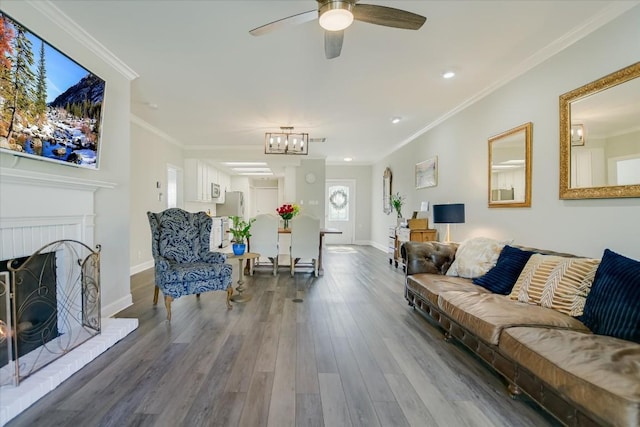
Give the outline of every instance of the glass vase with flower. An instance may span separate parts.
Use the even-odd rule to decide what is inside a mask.
[[[284,225],[284,229],[289,229],[289,222],[294,216],[298,214],[300,209],[297,204],[284,204],[275,210],[283,220]]]

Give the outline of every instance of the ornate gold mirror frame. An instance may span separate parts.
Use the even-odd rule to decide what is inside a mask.
[[[634,163],[632,168],[637,169],[636,165],[640,160],[640,152],[631,153],[625,147],[622,151],[620,147],[639,146],[640,133],[637,128],[640,123],[640,78],[640,61],[629,66],[560,96],[559,100],[560,142],[560,170],[559,195],[560,199],[617,198],[632,197],[640,197],[640,182],[634,181],[627,185],[617,185],[618,181],[608,184],[612,175],[611,166],[614,159],[631,159]],[[589,174],[593,175],[591,162],[596,162],[596,158],[600,159],[592,168],[600,171],[600,177],[587,176],[586,183],[581,183],[579,174],[583,172],[585,167],[589,168]],[[614,129],[605,131],[602,123],[615,125]],[[593,180],[604,185],[590,186],[589,182]],[[600,126],[600,130],[596,130],[596,124]],[[587,161],[587,166],[582,164]]]
[[[532,123],[529,122],[489,138],[488,143],[488,204],[489,208],[504,207],[530,207],[531,203]]]
[[[392,212],[391,199],[392,190],[391,186],[392,182],[392,174],[391,169],[387,167],[384,172],[383,177],[383,211],[385,214],[389,214]]]

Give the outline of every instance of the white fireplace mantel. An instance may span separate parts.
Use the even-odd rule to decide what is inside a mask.
[[[90,190],[94,191],[100,188],[107,188],[111,189],[115,188],[117,184],[109,182],[80,178],[69,176],[51,174],[21,169],[16,169],[0,167],[0,183],[6,183],[55,187],[63,187],[68,189],[72,188],[82,190]]]

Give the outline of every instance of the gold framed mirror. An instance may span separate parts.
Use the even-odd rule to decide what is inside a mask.
[[[560,106],[560,199],[619,198],[640,196],[640,62],[631,65],[562,95],[559,97]]]
[[[383,176],[383,212],[386,214],[390,214],[392,211],[391,199],[392,189],[391,187],[392,183],[392,174],[391,169],[387,167],[384,171]]]
[[[532,123],[529,122],[489,138],[488,143],[488,204],[489,208],[504,207],[531,207],[531,167]]]

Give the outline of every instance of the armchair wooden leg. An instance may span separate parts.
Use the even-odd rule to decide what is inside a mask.
[[[158,301],[159,291],[159,290],[158,286],[155,286],[154,293],[153,301],[153,305],[156,305]]]
[[[228,309],[232,309],[232,306],[230,302],[233,294],[233,287],[231,286],[230,285],[227,289],[227,295],[226,304]]]
[[[196,294],[196,298],[200,298],[200,294],[198,294],[200,293]]]
[[[294,277],[294,274],[295,262],[293,258],[291,258],[290,265],[290,273],[291,277]]]
[[[171,304],[173,299],[171,296],[167,295],[165,295],[165,304],[167,311],[167,320],[170,321],[171,319]]]

